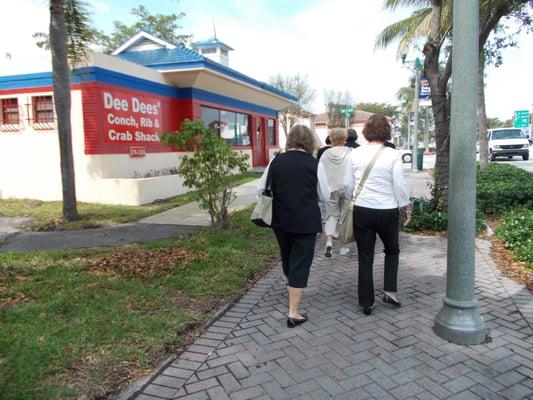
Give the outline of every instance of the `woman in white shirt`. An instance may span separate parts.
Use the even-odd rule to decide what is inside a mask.
[[[384,142],[391,139],[391,127],[386,117],[380,114],[375,114],[370,117],[363,130],[363,134],[368,144],[351,151],[349,163],[344,174],[344,187],[347,198],[353,198],[354,192],[371,161],[379,150],[381,152],[377,157],[376,161],[356,199],[354,209],[354,230],[358,251],[358,292],[359,304],[363,309],[364,315],[370,315],[374,306],[373,265],[376,234],[380,237],[384,245],[385,260],[384,273],[384,294],[383,301],[398,307],[402,305],[397,296],[397,279],[399,256],[400,209],[405,217],[403,223],[409,222],[411,209],[408,193],[405,185],[401,155],[398,151],[384,146]]]
[[[337,226],[339,217],[345,213],[348,203],[343,186],[343,177],[346,167],[350,161],[349,155],[352,149],[343,145],[347,138],[347,133],[345,129],[339,128],[335,128],[330,131],[329,137],[333,146],[325,151],[320,159],[319,164],[322,165],[326,173],[328,183],[331,193],[330,198],[326,203],[325,231],[326,237],[325,258],[332,258],[332,241],[333,237],[338,237],[338,231]],[[345,255],[349,252],[347,247],[343,247],[339,251],[340,255]]]

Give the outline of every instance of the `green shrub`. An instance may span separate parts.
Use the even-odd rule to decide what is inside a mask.
[[[189,151],[195,151],[192,155],[183,155],[177,172],[183,179],[183,185],[196,190],[194,195],[200,208],[208,212],[211,221],[211,225],[216,231],[229,227],[229,205],[236,198],[229,184],[230,176],[237,172],[244,173],[248,166],[247,161],[248,155],[233,151],[231,147],[218,133],[213,127],[206,127],[201,120],[192,121],[187,119],[182,122],[180,131],[160,134],[162,143],[170,147],[177,147]]]
[[[403,229],[408,232],[413,232],[425,230],[446,231],[447,229],[447,213],[441,211],[441,208],[435,200],[431,199],[418,198],[413,200],[413,208],[411,221]]]
[[[413,201],[413,209],[411,221],[403,229],[407,232],[414,232],[427,230],[438,231],[447,231],[448,225],[448,214],[442,210],[442,205],[433,199],[415,198]],[[476,213],[476,232],[480,232],[485,229],[485,225],[483,215],[478,210]]]
[[[502,223],[496,232],[496,236],[502,240],[507,248],[509,248],[513,253],[516,259],[525,262],[529,268],[533,268],[533,210],[529,209],[530,210],[524,210],[512,211],[504,215],[502,219]]]
[[[533,209],[533,174],[513,166],[505,164],[498,164],[492,163],[484,170],[478,169],[477,180],[477,208],[484,213],[493,214],[500,214],[518,207]]]

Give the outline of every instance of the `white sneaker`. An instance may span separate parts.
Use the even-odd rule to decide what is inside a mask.
[[[339,250],[339,254],[342,256],[347,255],[350,251],[351,250],[347,247],[341,247]]]

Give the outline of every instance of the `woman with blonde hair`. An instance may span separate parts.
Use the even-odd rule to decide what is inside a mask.
[[[273,197],[272,218],[271,224],[280,248],[283,272],[288,281],[289,305],[287,327],[293,328],[307,321],[307,316],[299,312],[299,306],[303,291],[307,286],[310,269],[313,259],[317,233],[322,231],[320,211],[317,200],[325,201],[329,200],[329,190],[325,173],[312,154],[315,149],[315,142],[312,132],[307,126],[297,125],[290,130],[286,145],[287,151],[274,157],[264,172],[258,184],[258,193],[262,194],[269,180]]]
[[[325,257],[331,259],[333,246],[332,239],[338,236],[338,222],[341,215],[346,212],[348,202],[344,191],[343,182],[343,178],[346,167],[350,161],[349,155],[352,149],[344,145],[347,138],[347,133],[345,129],[339,128],[335,128],[330,131],[329,137],[333,146],[324,152],[319,162],[323,167],[326,173],[331,194],[326,206],[325,230],[326,238]],[[341,247],[338,254],[346,255],[349,251],[347,247]]]

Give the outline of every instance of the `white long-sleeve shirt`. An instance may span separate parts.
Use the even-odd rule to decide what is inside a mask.
[[[401,153],[394,149],[386,147],[379,156],[365,183],[361,192],[355,201],[355,205],[368,208],[379,209],[391,209],[405,206],[409,204],[409,195],[405,183]],[[381,145],[377,144],[368,144],[359,147],[353,150],[350,155],[350,161],[345,170],[343,181],[344,188],[347,198],[352,199],[354,194],[354,190],[358,185],[368,165]]]
[[[330,196],[330,191],[327,179],[326,173],[322,165],[318,164],[317,173],[317,177],[318,181],[317,190],[319,200],[325,202],[329,200]],[[259,197],[262,194],[265,188],[269,168],[272,161],[275,157],[270,160],[269,164],[266,168],[258,182],[257,187],[257,191]],[[291,151],[304,151],[299,149],[292,149]]]

